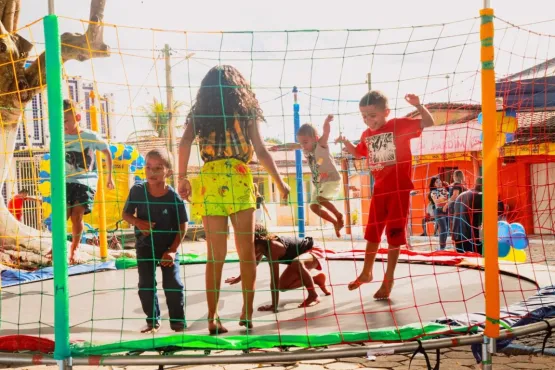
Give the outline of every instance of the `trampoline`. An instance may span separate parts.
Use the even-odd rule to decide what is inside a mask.
[[[356,341],[385,340],[375,330],[387,328],[397,335],[397,340],[414,339],[414,333],[403,334],[402,327],[407,326],[423,329],[426,324],[450,316],[484,311],[483,271],[465,267],[428,264],[398,263],[395,286],[390,300],[376,301],[371,297],[383,280],[384,262],[377,261],[374,270],[374,282],[362,286],[360,290],[348,291],[347,285],[362,268],[362,261],[328,260],[323,264],[332,293],[331,297],[321,295],[319,304],[308,308],[297,308],[305,293],[301,289],[280,293],[279,313],[254,312],[254,329],[248,332],[237,324],[242,304],[240,287],[223,284],[220,300],[220,316],[230,332],[218,338],[241,336],[248,338],[274,336],[276,341],[289,336],[315,338],[334,333],[338,334],[341,342],[348,342],[348,333],[358,333]],[[169,327],[167,309],[161,285],[161,276],[158,268],[158,293],[162,314],[162,328],[155,334],[144,335],[139,332],[145,321],[137,292],[137,269],[112,270],[69,277],[71,341],[94,346],[140,340],[144,341],[171,336],[207,337],[206,308],[204,274],[205,266],[201,264],[180,266],[186,290],[186,316],[188,328],[186,332],[175,334]],[[53,281],[47,280],[2,289],[2,335],[29,335],[46,339],[54,339],[53,316]],[[538,287],[528,279],[501,274],[501,302],[507,305],[525,300]],[[269,268],[262,263],[258,269],[254,308],[271,302]],[[239,263],[226,263],[222,279],[239,274]],[[259,346],[251,342],[250,347]]]

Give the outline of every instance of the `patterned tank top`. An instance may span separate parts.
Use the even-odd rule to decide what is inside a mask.
[[[203,138],[199,138],[199,142],[201,158],[205,163],[217,160],[234,158],[240,160],[245,163],[249,163],[253,157],[254,149],[248,134],[247,130],[242,128],[241,122],[236,118],[231,126],[228,127],[225,133],[225,142],[216,144],[216,132],[212,132],[208,137]]]
[[[313,151],[304,151],[304,154],[308,161],[308,163],[312,173],[313,184],[317,186],[326,182],[335,182],[341,180],[341,176],[334,163],[334,159],[329,150],[329,146],[325,148],[316,143],[315,147]]]

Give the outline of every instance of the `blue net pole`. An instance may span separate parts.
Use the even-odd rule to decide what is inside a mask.
[[[304,202],[303,185],[302,155],[301,150],[295,150],[296,176],[297,200],[298,233],[300,238],[304,238],[305,234]],[[297,137],[297,133],[300,127],[300,106],[297,100],[297,94],[298,90],[296,86],[293,87],[294,101],[293,109],[294,113],[294,129],[295,141],[298,142]]]

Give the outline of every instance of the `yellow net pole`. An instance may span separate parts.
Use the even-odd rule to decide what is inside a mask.
[[[493,40],[494,34],[493,17],[494,13],[492,8],[486,7],[490,3],[486,0],[484,9],[480,10],[481,22],[480,32],[481,46],[481,74],[483,129],[483,160],[482,164],[483,184],[483,200],[485,276],[485,299],[486,315],[485,336],[492,338],[499,338],[500,301],[499,292],[499,277],[497,227],[498,171],[497,127],[496,116],[496,88],[495,81]]]
[[[102,153],[98,151],[96,153],[96,157],[98,176],[98,186],[96,198],[99,203],[99,237],[100,255],[102,259],[108,258],[108,242],[106,216],[105,198],[104,187],[105,183],[103,170],[102,157]],[[89,95],[92,102],[90,109],[91,129],[96,132],[101,133],[98,122],[97,108],[95,104],[95,96],[92,90]]]

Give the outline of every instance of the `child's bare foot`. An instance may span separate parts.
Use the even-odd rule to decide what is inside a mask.
[[[297,307],[301,308],[304,308],[316,305],[320,302],[319,299],[318,295],[313,288],[308,290],[308,296],[303,303],[302,303]]]
[[[161,326],[159,322],[155,323],[156,324],[151,323],[147,324],[142,330],[141,328],[141,333],[146,334],[153,334],[157,332]]]
[[[315,284],[321,289],[323,293],[327,296],[331,295],[325,284],[326,282],[326,275],[323,273],[321,273],[313,277],[314,284]]]
[[[245,319],[241,319],[239,322],[239,326],[245,327],[247,329],[252,329],[253,327],[252,321]]]
[[[336,235],[338,238],[342,236],[341,235],[340,231],[344,226],[343,216],[340,214],[336,215],[337,219],[334,225],[333,223]]]
[[[381,286],[378,291],[374,294],[374,299],[378,300],[382,300],[389,299],[390,294],[392,290],[394,283],[393,279],[390,279],[384,278],[384,281],[383,281]]]
[[[219,318],[214,318],[216,319],[209,319],[208,322],[208,327],[210,335],[217,335],[227,333],[228,331],[221,323]]]
[[[371,282],[373,278],[371,274],[365,275],[367,274],[362,274],[357,277],[357,279],[353,281],[348,284],[348,289],[352,291],[353,290],[357,289],[362,285]]]
[[[336,237],[340,238],[341,236],[341,232],[340,234],[341,227],[336,223],[333,224],[336,236]]]
[[[247,319],[245,314],[243,312],[240,317],[239,326],[242,326],[246,328],[247,329],[251,329],[253,328],[252,319],[253,318]]]
[[[337,222],[340,227],[343,228],[344,226],[344,222],[343,215],[340,213],[336,215]]]
[[[170,328],[175,332],[184,332],[186,329],[187,328],[185,324],[184,323],[182,324],[172,323],[174,324],[170,324]]]

